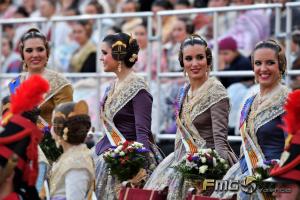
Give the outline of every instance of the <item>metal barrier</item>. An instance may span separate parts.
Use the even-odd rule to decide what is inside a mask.
[[[289,2],[285,4],[286,8],[286,35],[285,40],[286,50],[287,66],[287,70],[290,70],[291,68],[291,56],[290,58],[291,52],[291,42],[292,24],[292,9],[295,7],[300,7],[300,2]],[[288,75],[287,77],[287,81],[288,83],[290,79]]]
[[[103,19],[112,19],[132,17],[143,17],[147,18],[148,28],[148,41],[152,40],[151,32],[153,12],[140,12],[138,13],[119,13],[111,14],[91,15],[69,16],[65,16],[63,17],[59,16],[55,16],[50,19],[43,18],[15,19],[0,19],[0,52],[2,52],[2,40],[3,24],[8,24],[31,23],[41,23],[52,22],[53,24],[51,28],[51,33],[52,37],[50,43],[51,48],[55,49],[55,30],[57,22],[67,21],[84,20],[92,20],[92,19],[97,21],[97,28],[99,32],[99,38],[102,38],[101,32],[102,22]],[[91,78],[97,78],[98,85],[101,85],[101,79],[115,76],[111,73],[104,73],[100,65],[100,49],[98,44],[97,53],[97,61],[96,59],[97,65],[97,73],[63,73],[68,78],[78,77]],[[150,41],[147,47],[149,57],[147,57],[147,73],[139,73],[144,76],[149,80],[151,80],[151,53],[152,45]],[[6,78],[13,78],[17,76],[16,74],[0,74],[0,91],[2,91],[2,80]],[[101,87],[97,87],[97,95],[100,100],[101,92]],[[97,129],[102,127],[98,119],[95,125]],[[53,64],[55,59],[55,54],[52,52],[51,58]],[[98,103],[96,106],[97,110],[100,110]],[[97,118],[100,118],[99,112],[97,112]],[[0,92],[0,99],[2,99],[2,92]],[[0,73],[2,70],[2,66],[0,66]],[[1,61],[2,54],[0,54],[0,59]],[[53,67],[56,68],[56,66]]]
[[[235,71],[226,72],[218,71],[217,67],[218,59],[218,13],[222,12],[239,11],[245,10],[266,9],[275,9],[275,34],[276,36],[280,34],[280,18],[279,20],[280,14],[280,10],[283,4],[256,4],[258,5],[240,6],[221,7],[213,8],[207,8],[195,9],[183,10],[165,11],[161,11],[157,13],[157,20],[158,30],[156,38],[161,41],[162,35],[162,17],[166,16],[177,15],[195,14],[202,13],[213,13],[213,44],[214,48],[213,49],[213,62],[214,64],[212,72],[210,72],[210,75],[217,76],[246,76],[253,75],[253,71],[233,72]],[[164,72],[162,73],[160,68],[161,62],[160,58],[157,61],[157,68],[158,76],[157,74],[158,99],[160,99],[160,94],[161,88],[160,79],[165,78],[170,78],[183,77],[183,73],[172,73]],[[171,134],[161,134],[158,126],[158,130],[156,130],[156,137],[158,140],[165,139],[174,139],[175,136]],[[160,41],[158,50],[162,55],[162,45]],[[160,116],[158,115],[156,120],[160,123]],[[157,105],[159,106],[158,110],[160,110],[160,103]],[[232,137],[228,139],[233,139]]]
[[[214,42],[214,47],[213,51],[214,57],[213,63],[218,63],[218,47],[217,43],[218,31],[218,14],[221,12],[240,11],[244,10],[265,9],[275,9],[275,36],[278,37],[284,33],[280,33],[280,10],[282,6],[281,4],[255,4],[257,5],[241,6],[236,6],[212,8],[207,8],[171,11],[159,11],[155,17],[157,18],[158,31],[156,35],[152,35],[152,17],[155,15],[151,12],[129,13],[101,14],[102,15],[85,15],[77,16],[59,17],[57,16],[50,19],[43,18],[25,19],[0,19],[0,52],[2,49],[2,40],[3,24],[32,23],[40,23],[53,22],[53,26],[51,28],[52,37],[51,48],[55,48],[55,29],[57,22],[65,21],[84,20],[89,20],[91,19],[96,20],[99,33],[99,38],[102,38],[101,31],[103,19],[107,19],[109,18],[113,19],[131,17],[146,17],[148,24],[147,30],[148,34],[147,36],[148,40],[147,55],[147,73],[141,73],[141,75],[146,76],[148,80],[151,80],[151,67],[152,41],[161,41],[162,31],[162,17],[170,15],[180,15],[204,13],[213,13],[213,26],[214,30],[213,34]],[[286,51],[288,67],[287,74],[290,75],[295,75],[300,74],[300,70],[290,70],[290,57],[289,57],[291,50],[290,44],[291,36],[291,23],[292,19],[291,17],[292,7],[300,6],[300,2],[296,2],[294,3],[286,3],[287,14],[286,33],[285,35],[286,39]],[[100,56],[100,50],[98,47],[97,52],[97,73],[63,73],[68,78],[74,77],[97,78],[99,86],[103,78],[113,77],[113,75],[109,73],[105,73],[100,66],[99,58]],[[231,71],[226,72],[217,70],[217,65],[214,65],[211,75],[216,76],[246,76],[253,75],[253,71]],[[171,78],[182,77],[183,73],[170,73],[166,72],[162,73],[160,67],[161,61],[159,57],[157,60],[157,81],[158,91],[161,91],[160,84],[160,78]],[[174,139],[175,135],[161,134],[159,129],[155,131],[156,135],[156,138],[160,140],[169,139]],[[0,91],[2,86],[2,80],[6,78],[12,78],[17,76],[17,74],[0,74]],[[229,140],[234,141],[238,140],[239,136],[230,136]],[[97,95],[100,97],[101,92],[100,87],[97,87]],[[162,44],[159,42],[159,52],[162,52]],[[51,54],[51,61],[55,60],[54,54]],[[158,96],[154,98],[159,98],[160,92],[158,92]],[[2,97],[2,93],[0,92],[0,100]],[[156,120],[160,122],[159,116]],[[97,127],[100,127],[99,121],[97,125]],[[96,105],[98,110],[100,105]],[[0,58],[1,60],[2,54],[0,54]],[[289,79],[287,76],[287,82]],[[1,71],[2,66],[0,66]]]

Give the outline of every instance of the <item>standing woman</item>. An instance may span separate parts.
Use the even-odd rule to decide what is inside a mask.
[[[73,90],[71,84],[62,76],[56,72],[53,71],[46,68],[49,57],[50,51],[48,42],[46,38],[39,30],[35,28],[30,28],[21,38],[19,48],[23,62],[23,68],[24,72],[22,73],[16,78],[9,83],[9,87],[11,94],[15,93],[15,90],[19,87],[20,83],[27,79],[34,74],[39,74],[49,82],[50,86],[50,90],[47,94],[43,102],[39,106],[41,112],[38,123],[43,127],[51,126],[51,122],[52,112],[56,105],[64,102],[68,102],[73,100]],[[45,135],[41,144],[42,149],[50,161],[55,161],[59,155],[59,151],[55,147],[54,142],[51,138],[51,134],[45,134]]]
[[[137,60],[137,56],[139,51],[139,47],[136,40],[124,33],[119,33],[112,35],[107,35],[104,39],[101,45],[101,50],[102,54],[100,60],[103,62],[104,72],[114,72],[117,77],[116,81],[106,91],[101,107],[101,118],[104,122],[105,135],[96,146],[94,154],[96,173],[96,195],[98,199],[102,199],[109,200],[118,198],[115,189],[117,182],[115,178],[108,174],[108,169],[103,157],[103,153],[111,147],[117,145],[109,130],[115,129],[119,134],[120,141],[123,138],[130,141],[136,141],[142,143],[150,152],[148,155],[148,166],[146,170],[149,172],[155,167],[161,158],[158,153],[152,142],[153,140],[151,129],[152,96],[148,91],[148,87],[143,78],[136,75],[133,71],[133,66]]]
[[[51,200],[81,200],[86,199],[90,200],[92,196],[92,192],[94,191],[94,164],[89,150],[84,142],[91,125],[90,118],[88,114],[88,107],[85,101],[80,101],[77,103],[71,102],[59,104],[54,110],[53,123],[53,128],[51,129],[51,133],[57,144],[62,146],[64,152],[58,160],[58,161],[53,164],[50,175],[50,192]]]
[[[185,158],[185,154],[192,151],[183,144],[188,142],[182,138],[183,134],[190,138],[194,148],[198,148],[205,147],[214,149],[225,159],[232,165],[236,162],[236,158],[227,141],[229,105],[229,101],[226,90],[220,82],[214,77],[209,78],[209,73],[212,63],[212,55],[211,51],[207,46],[207,42],[198,35],[191,35],[181,43],[179,57],[179,61],[184,70],[184,73],[188,75],[189,82],[180,90],[178,98],[177,123],[177,130],[175,144],[175,151],[166,158],[160,164],[149,179],[145,186],[146,189],[150,189],[161,190],[167,186],[169,187],[168,199],[184,199],[186,194],[182,194],[183,179],[182,175],[177,171],[173,167],[180,163]]]
[[[251,57],[256,82],[258,82],[261,90],[255,95],[247,99],[241,112],[240,125],[240,133],[242,137],[242,150],[239,162],[230,168],[224,178],[225,179],[229,179],[238,180],[242,179],[246,176],[253,175],[254,169],[258,166],[263,166],[264,162],[279,158],[284,149],[285,139],[285,132],[279,127],[282,123],[282,117],[284,113],[284,105],[289,91],[287,87],[281,84],[281,81],[286,69],[286,59],[284,51],[278,43],[272,40],[268,40],[260,42],[256,45]],[[266,194],[257,191],[250,196],[245,193],[239,192],[238,195],[241,199],[262,199],[266,197]],[[224,193],[222,194],[214,194],[212,196],[227,197],[233,194]]]

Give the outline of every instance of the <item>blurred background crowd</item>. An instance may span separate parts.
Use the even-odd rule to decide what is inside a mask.
[[[19,51],[18,46],[21,35],[31,27],[36,26],[46,35],[52,46],[51,53],[56,57],[54,61],[49,60],[48,66],[60,72],[98,72],[102,69],[97,68],[97,49],[104,35],[121,31],[133,35],[138,41],[140,48],[137,62],[134,67],[137,72],[147,72],[147,60],[151,59],[151,79],[150,86],[153,97],[157,96],[157,59],[161,59],[160,68],[161,72],[181,72],[178,56],[180,45],[189,34],[195,33],[199,34],[209,42],[211,48],[213,48],[213,14],[199,13],[195,14],[166,16],[162,18],[162,36],[160,41],[149,40],[147,30],[152,30],[152,35],[157,35],[157,17],[153,17],[153,27],[147,29],[147,19],[140,17],[117,18],[111,19],[106,18],[102,21],[101,34],[98,29],[95,20],[58,21],[53,29],[53,22],[49,21],[45,23],[14,23],[2,25],[2,40],[1,73],[18,73],[22,71],[22,61]],[[207,8],[224,7],[238,5],[249,5],[261,3],[282,3],[283,7],[280,11],[280,33],[284,33],[286,28],[286,12],[285,3],[291,1],[283,0],[143,0],[0,0],[0,19],[7,19],[43,17],[49,19],[56,16],[73,16],[86,14],[129,13],[148,11],[155,13],[164,10],[176,10],[198,8]],[[214,63],[219,71],[229,71],[252,70],[250,54],[257,42],[271,38],[281,41],[284,47],[285,36],[275,35],[275,9],[256,9],[243,11],[219,13],[218,20],[218,49],[218,63]],[[165,92],[160,93],[159,100],[154,98],[154,104],[153,119],[159,115],[161,120],[157,123],[153,120],[154,130],[158,130],[162,133],[175,133],[174,104],[179,87],[185,82],[184,78],[160,80],[161,89]],[[231,103],[231,110],[229,124],[231,135],[238,134],[237,127],[240,107],[245,98],[257,90],[252,76],[248,77],[220,77],[221,82],[227,88]],[[286,55],[291,57],[292,69],[300,69],[300,28],[300,19],[300,9],[292,8],[292,26],[291,55]],[[98,83],[95,79],[75,80],[74,84],[75,92],[75,100],[85,98],[90,105],[98,104],[95,89]],[[300,76],[291,77],[290,85],[292,89],[300,88]],[[147,47],[151,41],[152,48],[151,58],[148,57]],[[96,110],[91,110],[92,120],[96,120]],[[162,46],[162,54],[158,50],[159,41]],[[100,87],[108,85],[104,83]]]

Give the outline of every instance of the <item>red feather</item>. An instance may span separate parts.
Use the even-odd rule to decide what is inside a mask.
[[[286,131],[290,134],[295,134],[298,132],[300,132],[300,90],[295,90],[288,95],[288,97],[287,101],[285,105],[285,109],[286,113],[283,118],[284,124],[283,128]]]
[[[21,83],[21,85],[17,88],[15,93],[11,97],[11,104],[10,109],[13,114],[18,114],[31,110],[42,102],[43,98],[43,96],[49,89],[49,85],[48,81],[44,79],[39,75],[32,75],[30,78]]]

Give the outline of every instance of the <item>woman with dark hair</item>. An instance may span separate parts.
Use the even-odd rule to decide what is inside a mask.
[[[197,149],[205,147],[215,149],[221,157],[228,161],[232,165],[236,162],[236,158],[227,141],[228,126],[229,102],[226,90],[222,84],[214,77],[209,78],[209,74],[212,64],[212,55],[211,51],[208,47],[206,41],[198,35],[191,35],[184,40],[181,45],[179,55],[179,62],[184,71],[185,76],[187,76],[189,81],[179,92],[178,97],[178,104],[176,113],[177,129],[175,143],[175,151],[166,158],[160,164],[152,174],[144,188],[147,189],[161,190],[168,186],[168,199],[184,199],[186,190],[182,190],[184,181],[182,175],[173,167],[181,162],[185,158],[187,153],[193,152],[193,149]],[[190,138],[188,141],[184,138]],[[192,144],[187,146],[184,144]]]
[[[153,138],[151,130],[152,97],[144,79],[135,74],[132,68],[138,58],[139,47],[136,40],[124,33],[119,33],[112,35],[107,35],[104,39],[101,45],[101,50],[102,54],[100,59],[103,63],[104,72],[112,72],[116,74],[117,78],[115,82],[107,89],[101,104],[101,119],[103,123],[105,136],[98,142],[95,148],[94,157],[96,168],[96,194],[97,198],[106,200],[118,198],[115,191],[116,187],[119,183],[117,179],[110,175],[106,164],[103,158],[103,153],[110,148],[118,145],[116,138],[120,141],[136,141],[143,144],[150,152],[147,156],[146,171],[150,173],[161,159],[161,157],[153,143]],[[116,137],[115,133],[118,133]]]
[[[61,75],[54,71],[47,69],[47,63],[49,58],[50,52],[50,48],[47,40],[45,36],[36,28],[32,28],[22,35],[20,42],[19,49],[23,63],[23,68],[24,72],[20,74],[17,78],[13,79],[9,84],[9,89],[11,94],[14,94],[16,90],[22,82],[30,77],[34,74],[40,75],[48,81],[50,85],[50,90],[47,94],[44,100],[38,107],[40,108],[41,112],[38,122],[39,126],[40,127],[45,130],[51,125],[52,112],[56,105],[60,104],[60,103],[72,101],[73,97],[73,90],[71,85],[69,81]],[[51,138],[50,134],[45,134],[45,135],[41,144],[41,147],[49,161],[55,161],[60,153],[55,147],[53,140]]]
[[[73,24],[73,36],[75,40],[78,44],[79,46],[77,50],[74,53],[71,59],[70,65],[70,70],[74,72],[96,72],[96,45],[92,43],[91,38],[93,31],[93,27],[90,21],[78,21]]]
[[[91,125],[90,118],[88,114],[88,106],[85,101],[80,101],[77,103],[69,102],[60,104],[54,110],[51,133],[57,145],[62,147],[64,152],[58,160],[53,166],[50,175],[50,195],[52,200],[67,200],[71,199],[74,200],[91,199],[91,196],[94,190],[94,164],[89,150],[84,142]]]
[[[240,120],[240,133],[242,137],[242,145],[240,159],[227,173],[223,179],[242,180],[248,176],[253,176],[256,167],[264,167],[266,162],[276,159],[280,159],[280,156],[284,149],[285,139],[285,134],[283,130],[280,126],[282,123],[282,117],[284,113],[284,106],[289,90],[281,82],[286,69],[286,59],[284,50],[275,40],[268,40],[257,43],[251,55],[251,59],[256,82],[258,82],[261,91],[247,99],[242,110]],[[264,199],[268,198],[270,194],[264,193],[257,190],[252,194],[247,194],[241,191],[237,192],[240,199]],[[233,195],[233,193],[217,193],[213,196],[225,197],[229,197]]]

